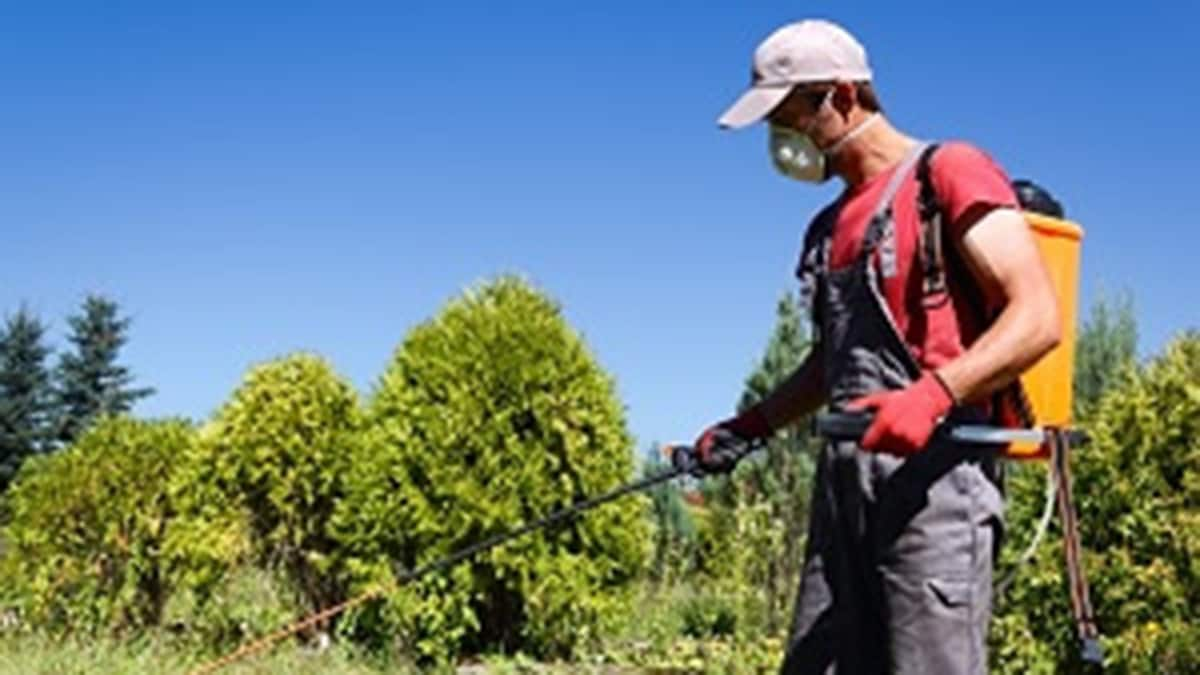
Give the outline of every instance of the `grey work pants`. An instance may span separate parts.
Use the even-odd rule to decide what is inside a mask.
[[[908,459],[864,452],[849,443],[827,445],[819,462],[814,490],[806,558],[793,621],[793,632],[781,671],[785,673],[986,673],[986,634],[990,617],[994,552],[1002,529],[1003,498],[994,481],[988,478],[982,452],[948,444],[935,445]]]

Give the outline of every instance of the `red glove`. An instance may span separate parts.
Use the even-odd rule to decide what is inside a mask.
[[[739,457],[724,457],[729,453],[716,453],[722,431],[735,436],[743,441],[751,441],[769,436],[772,432],[769,422],[758,406],[753,406],[734,417],[720,422],[704,430],[694,444],[693,448],[697,459],[703,467],[716,471],[729,470]],[[715,455],[722,454],[721,458]]]
[[[941,419],[954,405],[954,400],[948,388],[937,375],[928,370],[914,383],[904,389],[872,393],[855,400],[846,407],[850,410],[857,411],[875,409],[874,420],[863,436],[861,444],[865,450],[901,455],[911,455],[924,449]]]

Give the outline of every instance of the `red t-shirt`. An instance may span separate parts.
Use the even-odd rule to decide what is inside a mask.
[[[894,201],[894,209],[897,274],[883,281],[883,293],[898,328],[919,364],[926,369],[937,368],[961,354],[981,332],[980,317],[984,308],[972,306],[972,295],[953,274],[955,267],[949,267],[947,280],[951,302],[923,302],[923,279],[918,248],[920,225],[917,208],[918,188],[915,170],[911,170],[900,186]],[[1007,175],[990,157],[976,147],[960,142],[941,144],[931,159],[931,177],[946,218],[943,244],[947,255],[956,255],[950,250],[964,234],[963,216],[973,207],[984,206],[1017,208],[1018,202]],[[832,269],[842,268],[853,263],[859,254],[862,238],[883,191],[896,169],[892,168],[847,191],[834,226],[830,263]]]

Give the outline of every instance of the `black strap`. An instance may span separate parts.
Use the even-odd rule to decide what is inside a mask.
[[[921,265],[923,277],[923,299],[926,303],[936,296],[944,300],[946,289],[945,261],[942,244],[942,228],[943,212],[931,176],[931,168],[932,156],[939,146],[935,143],[927,146],[920,156],[917,166],[917,178],[919,186],[918,203],[918,212],[921,224],[919,235],[920,239]]]
[[[943,244],[945,215],[932,178],[932,158],[939,144],[930,144],[918,159],[916,174],[919,186],[918,199],[918,212],[920,219],[920,261],[923,277],[923,307],[934,307],[949,300],[946,271],[948,262],[955,267],[955,277],[959,282],[971,305],[977,308],[981,327],[989,325],[996,319],[996,313],[989,310],[984,294],[967,269],[965,262],[952,254],[956,249],[951,245],[949,256]],[[1022,383],[1018,379],[995,394],[993,415],[1012,426],[1033,427],[1037,423],[1032,407]]]

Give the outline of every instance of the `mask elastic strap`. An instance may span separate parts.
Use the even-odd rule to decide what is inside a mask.
[[[880,113],[872,113],[868,118],[864,120],[856,127],[847,133],[826,150],[824,152],[825,156],[832,157],[848,142],[859,136],[880,119]]]

